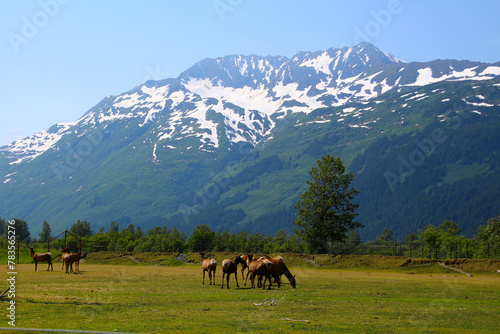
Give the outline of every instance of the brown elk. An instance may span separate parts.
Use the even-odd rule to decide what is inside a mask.
[[[48,267],[47,271],[48,271],[50,267],[53,272],[52,258],[52,254],[50,252],[44,253],[34,253],[34,247],[28,247],[30,250],[30,254],[33,259],[35,262],[35,271],[37,271],[37,266],[38,262],[48,262]]]
[[[239,289],[239,286],[237,276],[237,267],[240,262],[243,265],[246,262],[239,256],[237,256],[234,261],[229,259],[227,259],[223,260],[222,265],[223,274],[222,279],[222,288],[224,288],[224,276],[227,275],[226,280],[227,278],[227,287],[229,290],[229,283],[230,275],[234,273],[235,278],[236,282],[236,285]]]
[[[81,251],[82,247],[78,247],[79,251],[78,253],[71,253],[69,257],[66,262],[66,273],[74,272],[73,269],[73,263],[75,263],[75,270],[79,271],[79,262],[81,258]],[[68,272],[68,269],[70,269],[70,272]]]
[[[245,269],[249,269],[248,268],[249,263],[253,260],[253,256],[252,254],[248,254],[246,255],[241,255],[240,257],[243,261],[241,264],[242,269],[241,270],[242,275],[242,279],[245,279],[244,275],[244,273]],[[244,285],[246,285],[246,280],[245,280]],[[248,278],[248,273],[247,276]]]
[[[270,257],[266,255],[260,257],[259,258],[253,259],[248,263],[248,267],[249,266],[251,262],[256,261],[261,261],[265,259],[270,259]],[[257,286],[260,287],[262,286],[262,275],[258,274],[257,275],[258,282]],[[250,275],[250,268],[249,271],[247,273],[244,284],[246,287],[246,283],[248,279],[248,278]]]
[[[272,267],[276,265],[268,259],[264,258],[259,258],[258,260],[254,260],[249,263],[249,272],[251,280],[251,288],[255,290],[255,277],[262,276],[269,280],[269,290],[271,287],[271,278],[270,274],[273,270]],[[263,288],[265,288],[265,280],[264,282]]]
[[[67,261],[69,260],[70,256],[70,249],[68,245],[67,247],[63,248],[62,251],[62,269],[64,269],[64,267]]]
[[[203,278],[203,283],[204,285],[205,273],[206,272],[208,272],[209,279],[210,281],[209,285],[215,284],[215,276],[217,264],[217,261],[214,259],[205,259],[205,256],[206,252],[198,252],[201,256],[202,260]],[[212,281],[212,271],[213,273],[213,284]]]
[[[294,277],[289,270],[285,264],[282,259],[277,259],[279,257],[275,257],[275,258],[266,259],[275,265],[270,268],[270,275],[273,276],[279,288],[281,283],[280,278],[283,275],[285,275],[294,289],[296,288],[296,281]],[[264,284],[265,286],[265,282],[264,280]]]

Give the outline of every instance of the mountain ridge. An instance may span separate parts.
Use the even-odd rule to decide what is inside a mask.
[[[320,153],[332,150],[341,155],[348,165],[372,143],[382,136],[416,131],[412,124],[422,128],[441,118],[453,118],[449,114],[469,114],[496,119],[499,66],[495,64],[450,60],[421,63],[405,63],[368,43],[362,43],[354,47],[313,52],[299,52],[291,58],[280,56],[233,55],[200,61],[175,78],[146,82],[124,93],[106,97],[74,122],[54,125],[47,130],[0,148],[0,199],[0,216],[15,216],[36,221],[34,230],[45,220],[58,220],[57,227],[69,226],[74,219],[100,220],[93,226],[103,226],[114,220],[141,222],[145,227],[155,223],[180,224],[188,231],[203,214],[215,222],[218,214],[225,223],[211,225],[221,228],[251,228],[265,215],[273,216],[276,209],[287,217],[293,216],[293,202],[303,188],[308,170]],[[259,191],[274,195],[262,211],[256,209]],[[302,155],[296,155],[288,141],[305,148]],[[273,183],[285,188],[282,193],[269,186]],[[213,176],[221,175],[231,182],[221,182]],[[451,92],[452,87],[462,94],[457,99]],[[34,198],[22,208],[23,198]],[[285,228],[290,231],[291,223],[289,218]],[[162,190],[161,184],[174,190]],[[279,228],[278,224],[267,232]]]

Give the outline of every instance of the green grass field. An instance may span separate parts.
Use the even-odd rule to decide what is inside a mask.
[[[46,272],[47,264],[39,264],[39,271],[34,273],[34,264],[17,265],[16,286],[16,328],[34,328],[143,333],[285,333],[295,332],[308,333],[497,333],[500,316],[500,274],[476,274],[471,277],[443,268],[435,264],[387,269],[354,266],[341,268],[295,264],[290,268],[297,281],[296,289],[285,283],[279,290],[274,284],[271,290],[249,289],[239,277],[240,289],[236,288],[233,275],[229,290],[221,289],[221,271],[219,262],[215,286],[202,285],[202,272],[199,264],[152,265],[132,261],[127,265],[81,263],[79,273],[67,275],[62,271],[60,262],[54,262],[54,271]],[[4,315],[0,327],[7,327],[7,299],[2,302]],[[283,299],[274,305],[253,305],[267,299]],[[162,261],[173,262],[166,256]],[[363,261],[375,258],[364,256]],[[4,265],[5,278],[8,270]]]

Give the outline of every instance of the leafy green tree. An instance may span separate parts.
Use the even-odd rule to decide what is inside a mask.
[[[452,221],[447,220],[441,224],[438,228],[442,231],[448,235],[456,236],[460,235],[461,231],[457,224],[456,223]]]
[[[345,245],[349,248],[353,249],[361,245],[362,243],[362,241],[358,231],[354,230],[351,230],[348,234],[348,235],[345,241]]]
[[[408,234],[404,241],[404,243],[406,246],[410,246],[410,244],[414,243],[418,238],[416,233],[413,232]]]
[[[500,256],[500,215],[494,218],[490,218],[487,222],[487,224],[478,228],[478,238],[483,242],[482,256],[485,257],[495,255]]]
[[[114,233],[119,233],[119,223],[115,221],[113,222],[111,222],[110,225],[109,232]]]
[[[328,154],[317,161],[317,167],[313,167],[310,173],[311,179],[307,181],[309,188],[300,197],[295,207],[298,209],[298,217],[294,220],[294,224],[301,228],[294,231],[308,244],[310,252],[326,252],[331,242],[346,240],[348,231],[361,227],[360,223],[353,221],[357,214],[355,212],[359,205],[352,203],[354,197],[359,191],[349,187],[355,176],[351,173],[347,173],[341,159]]]
[[[193,232],[191,236],[188,241],[188,245],[191,251],[195,252],[200,251],[212,251],[214,238],[215,236],[215,232],[210,230],[210,228],[206,225],[198,225]]]
[[[488,220],[486,225],[482,226],[479,227],[479,237],[480,237],[482,241],[489,242],[500,242],[500,214],[499,216],[495,218],[491,218]]]
[[[5,231],[6,222],[5,220],[0,218],[0,233],[2,233],[2,236],[5,237],[5,235],[3,234]]]
[[[385,228],[384,228],[382,232],[377,238],[375,241],[375,243],[380,244],[386,244],[389,242],[394,241],[393,236],[393,231],[389,229]]]
[[[88,237],[92,235],[93,234],[91,230],[90,223],[86,221],[82,221],[78,220],[77,223],[73,224],[70,228],[69,232],[73,234],[74,235],[81,237]]]
[[[134,235],[135,231],[135,227],[133,223],[130,223],[127,227],[122,230],[122,232],[123,234]]]
[[[46,221],[44,221],[42,228],[42,232],[39,233],[39,241],[44,242],[50,239],[51,237],[51,229],[50,224]]]
[[[422,232],[422,238],[431,253],[434,252],[434,256],[436,259],[438,255],[438,251],[441,244],[440,230],[433,225],[428,225],[425,231]]]
[[[461,231],[457,224],[452,221],[447,220],[437,227],[440,232],[440,238],[441,244],[445,247],[445,251],[449,250],[451,259],[453,256],[453,249],[455,249],[456,244],[460,238]]]

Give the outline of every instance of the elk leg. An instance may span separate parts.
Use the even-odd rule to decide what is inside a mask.
[[[244,280],[244,286],[246,286],[246,284],[249,274],[250,276],[250,271],[248,270],[246,277]]]
[[[267,278],[269,282],[269,286],[268,289],[271,289],[271,276],[269,274],[266,276],[266,280]],[[265,288],[265,280],[264,283],[263,288]]]
[[[237,275],[238,277],[237,272],[235,272],[235,278],[237,287],[239,288],[239,286],[237,277]]]

